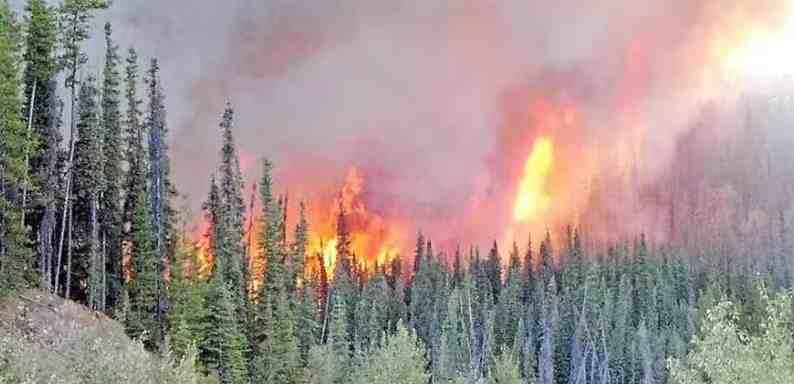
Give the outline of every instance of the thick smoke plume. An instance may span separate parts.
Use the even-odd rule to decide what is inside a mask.
[[[454,245],[485,244],[493,240],[525,242],[530,231],[535,237],[569,224],[584,228],[592,241],[624,239],[644,232],[657,241],[679,240],[685,220],[709,201],[691,194],[728,189],[741,196],[741,179],[713,170],[718,165],[737,171],[739,157],[788,153],[793,141],[788,114],[763,114],[778,118],[754,121],[762,127],[765,145],[714,155],[723,142],[744,147],[751,113],[787,90],[774,90],[738,70],[736,56],[752,31],[781,29],[793,15],[787,2],[770,0],[738,1],[552,1],[289,1],[140,0],[117,2],[107,15],[115,24],[123,46],[135,43],[144,56],[160,57],[167,93],[175,175],[179,189],[198,207],[217,162],[219,116],[227,99],[237,107],[235,131],[248,181],[256,180],[262,154],[275,161],[277,188],[289,192],[290,201],[305,200],[320,228],[334,217],[330,210],[352,168],[363,180],[359,197],[379,219],[399,223],[398,244],[405,249],[420,228],[449,251]],[[512,213],[519,179],[535,140],[543,135],[554,142],[555,164],[547,185],[553,200],[542,218],[517,224]],[[792,172],[791,162],[778,168],[781,177]]]

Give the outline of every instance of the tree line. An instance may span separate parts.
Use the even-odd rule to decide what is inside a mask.
[[[228,103],[220,119],[220,160],[203,207],[208,229],[210,263],[199,259],[199,250],[184,228],[186,219],[173,205],[178,193],[171,181],[165,92],[157,59],[151,59],[142,71],[134,48],[121,55],[109,23],[104,27],[105,54],[99,79],[88,70],[84,42],[91,37],[92,16],[108,5],[102,0],[65,0],[55,8],[43,0],[28,0],[21,23],[4,0],[0,0],[0,275],[0,295],[31,286],[75,301],[120,320],[128,333],[153,352],[185,356],[197,351],[196,369],[223,384],[252,383],[627,383],[700,382],[688,369],[708,375],[708,360],[691,340],[706,342],[715,333],[698,332],[724,320],[732,307],[735,331],[752,335],[781,331],[765,320],[776,305],[758,285],[774,290],[790,285],[789,269],[743,270],[720,264],[691,263],[689,255],[672,247],[649,245],[644,236],[596,250],[583,247],[585,233],[571,227],[554,242],[550,232],[538,241],[502,249],[495,243],[481,255],[479,248],[457,249],[451,256],[434,250],[432,241],[419,232],[412,257],[398,257],[372,271],[364,271],[353,252],[346,211],[340,206],[337,222],[336,264],[327,272],[321,256],[307,251],[311,227],[302,202],[295,227],[287,229],[287,199],[276,194],[270,161],[264,159],[258,188],[261,207],[257,234],[247,239],[243,181],[234,135],[235,110]],[[739,304],[731,307],[715,304],[729,298]],[[701,367],[686,364],[705,360]],[[782,309],[773,314],[788,316]]]

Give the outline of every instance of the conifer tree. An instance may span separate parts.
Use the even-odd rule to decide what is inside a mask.
[[[239,326],[233,295],[220,276],[224,267],[218,263],[207,287],[205,300],[206,306],[206,316],[202,322],[203,334],[199,343],[199,359],[209,372],[217,376],[221,384],[241,384],[248,383],[247,370],[245,358],[246,340]]]
[[[25,150],[28,146],[23,120],[20,114],[22,109],[19,97],[20,82],[18,76],[18,39],[14,18],[6,1],[0,2],[0,116],[2,120],[0,127],[0,295],[5,291],[20,287],[28,283],[32,266],[30,250],[25,229],[22,225],[22,212],[18,204],[18,194],[24,182],[24,170]]]
[[[124,200],[122,210],[122,245],[121,288],[123,296],[125,278],[124,263],[129,261],[131,257],[129,250],[133,248],[132,223],[134,215],[137,210],[138,196],[146,192],[146,161],[144,149],[144,128],[142,124],[142,114],[140,107],[142,102],[137,95],[139,70],[137,60],[137,52],[131,48],[126,59],[125,74],[125,95],[126,103],[125,130],[125,140],[127,144],[124,154],[124,158],[126,165],[126,173],[123,180],[124,184]]]
[[[290,307],[288,295],[285,289],[277,292],[277,297],[270,299],[274,302],[272,312],[269,318],[268,333],[265,339],[258,349],[255,362],[254,379],[259,382],[293,384],[302,383],[304,378],[298,340],[295,334],[295,324],[293,312]]]
[[[207,282],[197,277],[196,266],[198,262],[196,246],[186,238],[185,232],[178,238],[172,270],[170,287],[168,291],[170,308],[168,315],[169,329],[171,351],[178,357],[184,357],[192,345],[198,345],[203,330],[201,328],[202,322],[207,315],[204,301]]]
[[[300,283],[305,278],[304,274],[306,267],[306,256],[308,244],[309,228],[305,210],[305,205],[302,201],[299,206],[299,218],[294,231],[294,239],[291,248],[291,254],[289,268],[288,290],[293,296]]]
[[[214,255],[224,266],[222,278],[232,291],[236,307],[241,311],[246,284],[243,280],[243,271],[245,250],[243,245],[244,223],[244,204],[242,196],[242,178],[239,165],[239,159],[232,132],[234,115],[234,111],[231,104],[227,104],[220,125],[222,137],[221,162],[218,173],[219,209],[217,213],[217,231],[218,236],[214,239],[217,251]]]
[[[348,312],[346,308],[346,304],[343,298],[334,292],[331,296],[331,310],[329,316],[330,320],[328,334],[327,343],[330,347],[330,351],[335,357],[335,371],[333,383],[338,384],[347,383],[350,372],[348,371],[351,367],[351,346],[349,330],[349,325],[347,319]]]
[[[455,383],[459,378],[463,378],[470,374],[469,370],[471,347],[472,342],[469,337],[469,328],[465,320],[464,313],[465,306],[463,293],[460,288],[453,290],[449,298],[447,306],[447,313],[442,328],[442,334],[440,360],[434,373],[434,377],[441,383]]]
[[[492,297],[496,300],[498,300],[502,286],[501,271],[501,260],[497,244],[495,240],[489,253],[485,263],[485,272],[492,291]]]
[[[86,302],[92,309],[100,309],[103,300],[104,265],[101,259],[100,227],[99,216],[100,212],[99,201],[101,193],[105,187],[105,181],[102,175],[104,164],[102,149],[102,129],[100,122],[98,99],[98,92],[94,77],[90,76],[82,83],[79,94],[77,122],[75,126],[80,135],[76,140],[74,153],[73,188],[74,201],[72,206],[75,240],[72,251],[74,256],[67,259],[67,292],[71,291],[75,299]]]
[[[163,91],[159,73],[160,69],[157,59],[152,59],[150,67],[147,73],[148,99],[148,107],[145,125],[149,134],[148,147],[149,152],[148,173],[153,225],[157,273],[155,286],[158,300],[157,311],[158,322],[162,328],[164,324],[166,303],[165,286],[163,280],[165,267],[169,262],[170,243],[172,235],[172,221],[173,211],[170,203],[171,199],[172,187],[170,179],[170,162],[168,152],[166,114]]]
[[[160,346],[161,340],[161,328],[158,323],[157,314],[157,301],[156,282],[157,276],[155,248],[148,193],[148,189],[135,196],[128,197],[136,199],[136,208],[131,227],[132,246],[130,251],[131,273],[128,291],[130,303],[130,309],[127,315],[127,332],[131,337],[140,338],[148,349],[153,350]]]
[[[282,216],[278,204],[274,201],[272,193],[272,181],[271,177],[272,165],[269,160],[263,159],[263,175],[260,182],[260,199],[262,203],[262,210],[260,231],[257,237],[259,253],[264,255],[265,261],[262,272],[261,280],[254,305],[254,312],[248,330],[252,345],[255,350],[264,344],[273,333],[274,321],[273,316],[276,309],[276,300],[282,293],[286,293],[287,279],[287,271],[285,263],[284,251],[280,243],[280,222]]]
[[[118,47],[112,39],[112,28],[110,23],[105,23],[105,41],[106,47],[102,94],[102,120],[103,132],[102,153],[104,160],[103,167],[104,187],[100,194],[100,209],[101,235],[103,267],[106,272],[102,275],[108,277],[103,285],[107,291],[103,296],[102,309],[114,307],[121,288],[122,270],[122,264],[120,248],[121,240],[122,213],[121,201],[122,197],[121,184],[123,172],[122,163],[122,140],[120,88],[120,74],[118,68],[120,61],[118,53]]]
[[[304,362],[308,357],[309,348],[316,342],[319,328],[318,313],[318,294],[319,276],[306,276],[306,250],[308,242],[309,225],[306,217],[305,204],[301,201],[298,225],[296,225],[293,245],[292,272],[291,280],[294,300],[296,304],[297,325],[296,330],[301,356]],[[318,263],[323,264],[321,259]]]
[[[382,269],[379,268],[371,278],[366,282],[357,305],[355,330],[354,335],[356,349],[362,351],[376,347],[383,333],[387,330],[388,324],[388,296],[389,289]]]
[[[87,62],[87,55],[82,48],[82,43],[90,37],[90,22],[93,16],[92,12],[107,7],[107,3],[103,0],[65,0],[61,5],[58,12],[60,32],[60,44],[64,50],[58,58],[59,67],[65,71],[65,85],[70,91],[70,126],[69,153],[67,163],[67,172],[61,223],[61,230],[58,242],[58,267],[62,258],[67,227],[67,217],[71,215],[73,211],[71,207],[72,193],[72,185],[75,165],[74,161],[75,145],[79,136],[76,111],[78,76],[81,66]],[[69,238],[66,251],[71,255],[72,247],[72,226],[73,218],[69,217]],[[71,284],[71,271],[67,265],[66,278],[66,297],[70,296],[69,292]],[[59,273],[56,273],[56,292],[58,284]]]
[[[497,309],[496,334],[496,345],[508,348],[513,346],[516,333],[518,329],[518,324],[524,312],[521,301],[523,285],[521,274],[521,263],[519,258],[517,245],[514,243],[510,254],[509,263],[506,276],[505,285],[500,294]]]
[[[53,247],[53,237],[56,226],[57,205],[55,200],[59,173],[58,154],[61,137],[59,126],[60,103],[55,90],[57,86],[55,78],[56,64],[54,55],[57,29],[55,11],[43,0],[28,0],[26,7],[28,18],[27,33],[25,38],[24,69],[24,88],[25,104],[24,108],[27,113],[27,136],[30,140],[25,151],[26,159],[25,173],[30,176],[30,185],[23,189],[22,206],[26,211],[25,223],[32,228],[31,237],[34,241],[39,255],[38,267],[40,276],[40,287],[48,292],[52,289]]]

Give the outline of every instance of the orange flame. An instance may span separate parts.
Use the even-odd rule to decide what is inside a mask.
[[[339,194],[327,205],[319,205],[320,209],[315,208],[310,218],[312,231],[309,247],[310,254],[321,254],[327,273],[332,276],[337,256],[337,246],[336,227],[340,207],[344,208],[350,233],[352,251],[359,268],[367,272],[371,272],[376,268],[392,260],[398,252],[401,242],[401,227],[396,221],[388,220],[380,214],[370,210],[365,199],[365,182],[363,174],[358,168],[352,167],[348,172],[343,186]]]
[[[515,202],[513,216],[515,222],[526,222],[536,220],[541,215],[548,210],[551,202],[551,197],[547,190],[547,180],[552,168],[554,160],[554,152],[551,140],[545,137],[541,137],[535,141],[534,147],[527,160],[524,167],[523,175],[519,184],[518,193]]]

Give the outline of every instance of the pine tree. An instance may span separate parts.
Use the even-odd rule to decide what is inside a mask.
[[[465,306],[463,293],[460,288],[453,290],[449,298],[447,306],[447,313],[442,328],[442,335],[440,361],[436,366],[434,376],[440,383],[454,383],[460,378],[466,377],[469,373],[469,366],[471,359],[470,353],[472,340],[469,339],[469,328],[465,320],[464,313]]]
[[[245,338],[239,327],[233,295],[220,276],[224,267],[219,264],[209,282],[204,300],[206,304],[206,316],[201,323],[203,332],[199,345],[199,360],[210,372],[217,376],[221,384],[241,384],[248,383],[245,355]]]
[[[129,263],[131,256],[129,251],[134,246],[132,232],[132,221],[137,210],[138,196],[146,192],[146,159],[144,155],[144,128],[142,124],[142,114],[140,109],[141,101],[137,96],[138,76],[137,52],[131,48],[126,59],[125,76],[125,97],[127,105],[125,121],[125,139],[127,143],[124,154],[127,172],[124,176],[124,199],[122,211],[122,231],[121,290],[125,290],[124,283],[126,278],[125,263]]]
[[[242,196],[242,178],[239,165],[239,159],[235,145],[232,130],[233,126],[234,112],[231,104],[227,104],[220,125],[222,137],[221,162],[219,169],[219,209],[217,215],[218,235],[215,239],[217,251],[214,256],[224,264],[222,279],[232,290],[236,307],[241,311],[246,285],[243,279],[243,271],[245,250],[243,245],[244,223],[244,204]]]
[[[172,267],[171,281],[169,289],[169,296],[170,310],[168,314],[170,343],[171,351],[178,357],[184,357],[191,346],[199,343],[202,334],[201,323],[207,315],[204,300],[206,293],[207,282],[197,278],[195,267],[198,262],[196,248],[184,233],[177,240],[177,244],[174,263]]]
[[[100,309],[103,300],[104,265],[101,259],[99,196],[105,187],[105,181],[102,175],[104,164],[102,149],[102,129],[100,122],[98,99],[98,91],[93,77],[89,76],[82,84],[79,93],[77,122],[75,126],[79,134],[75,142],[73,180],[73,199],[72,207],[75,238],[73,251],[74,257],[67,260],[67,283],[67,291],[71,291],[74,298],[87,303],[93,309]]]
[[[330,320],[328,334],[327,343],[336,360],[334,366],[335,366],[334,383],[339,384],[347,383],[350,374],[349,370],[351,367],[351,346],[349,330],[349,325],[347,319],[347,313],[346,304],[343,298],[335,293],[331,295],[331,310],[329,316]]]
[[[82,48],[82,43],[90,37],[90,22],[93,16],[93,11],[107,7],[107,3],[103,0],[65,0],[61,5],[58,11],[62,52],[58,59],[59,66],[65,70],[65,85],[70,91],[70,134],[66,181],[60,233],[58,247],[58,267],[62,258],[66,233],[68,227],[69,238],[66,251],[71,255],[72,247],[72,225],[73,219],[71,215],[73,211],[71,207],[73,174],[76,167],[74,163],[75,145],[79,135],[77,124],[78,119],[76,112],[78,76],[81,66],[87,62],[87,55]],[[69,264],[66,273],[66,297],[70,297],[71,273]],[[57,292],[60,268],[56,274],[56,292]]]
[[[123,173],[122,164],[122,133],[120,103],[120,74],[118,68],[120,61],[118,53],[118,47],[112,39],[112,28],[110,23],[105,23],[105,40],[106,44],[105,65],[103,75],[102,102],[102,121],[103,131],[102,144],[104,189],[100,192],[100,213],[102,254],[104,274],[107,278],[103,285],[106,290],[102,296],[103,300],[100,306],[102,310],[114,307],[121,288],[122,270],[122,263],[120,249],[121,219],[121,182]]]
[[[296,330],[301,356],[304,362],[307,361],[309,349],[316,342],[319,328],[317,298],[319,280],[315,277],[306,276],[306,250],[308,242],[309,225],[306,216],[305,205],[301,202],[298,225],[296,225],[292,252],[293,256],[291,265],[292,271],[291,283],[294,291],[292,295],[296,308],[297,326]]]
[[[498,249],[497,243],[494,241],[493,245],[489,253],[485,263],[485,272],[492,290],[492,297],[498,301],[502,285],[501,272],[501,260]]]
[[[28,17],[27,34],[25,40],[24,94],[28,123],[27,135],[30,140],[26,149],[26,163],[25,172],[30,178],[30,185],[23,191],[22,206],[26,211],[25,223],[33,229],[31,236],[36,244],[39,257],[38,266],[40,277],[40,287],[48,292],[52,289],[53,237],[56,225],[56,194],[58,179],[58,154],[61,137],[60,133],[59,100],[55,91],[56,85],[55,74],[56,64],[54,55],[57,29],[55,11],[43,0],[28,0],[26,7]]]
[[[148,173],[152,214],[157,272],[156,276],[157,312],[158,322],[162,328],[164,324],[166,301],[164,277],[165,266],[169,263],[170,242],[172,235],[172,219],[173,211],[170,203],[172,188],[170,177],[170,162],[168,153],[166,115],[163,90],[159,74],[159,65],[157,59],[152,59],[147,75],[148,97],[148,109],[145,123],[149,134],[148,147],[149,152]]]
[[[24,182],[24,170],[25,150],[28,146],[26,133],[20,111],[22,110],[19,98],[20,83],[18,77],[18,38],[14,19],[7,2],[3,0],[0,4],[0,116],[3,122],[0,126],[0,294],[27,284],[32,267],[30,250],[25,229],[22,225],[22,217],[23,213],[19,207],[17,196]]]
[[[506,276],[505,285],[501,292],[497,308],[496,335],[496,345],[508,348],[513,346],[516,333],[518,329],[518,324],[524,312],[521,301],[523,282],[521,276],[521,263],[519,258],[517,245],[514,243],[513,248],[510,254],[510,260]]]
[[[255,362],[254,379],[259,382],[293,384],[302,383],[304,378],[299,348],[294,326],[295,322],[293,312],[290,307],[287,291],[278,291],[278,296],[272,299],[274,306],[268,325],[268,334],[258,351]]]
[[[131,251],[131,273],[128,291],[130,303],[130,311],[127,315],[127,332],[131,337],[140,338],[148,349],[153,350],[160,346],[161,340],[160,328],[157,317],[157,301],[156,282],[157,276],[154,236],[151,219],[148,190],[133,197],[136,201],[136,210],[131,227],[132,246]]]
[[[464,270],[463,270],[461,250],[459,245],[455,252],[453,262],[453,268],[452,287],[458,287],[462,283],[463,279]]]
[[[260,199],[262,203],[262,209],[260,231],[257,237],[259,252],[265,256],[265,265],[261,267],[255,267],[255,270],[262,270],[262,275],[258,277],[260,281],[248,330],[253,349],[257,349],[267,341],[274,331],[273,315],[276,308],[276,300],[286,289],[288,276],[285,262],[284,251],[280,243],[280,221],[282,216],[278,204],[273,200],[271,174],[272,166],[268,159],[263,159],[263,175],[260,182]]]
[[[363,351],[376,347],[383,333],[387,330],[388,324],[388,295],[389,289],[383,271],[379,269],[375,273],[366,283],[363,289],[360,299],[357,304],[355,330],[354,335],[356,350]]]
[[[290,254],[291,254],[289,268],[288,291],[293,295],[301,282],[305,278],[304,274],[306,267],[306,256],[308,244],[309,228],[306,216],[305,205],[302,201],[299,206],[299,219],[294,232],[294,238]]]

